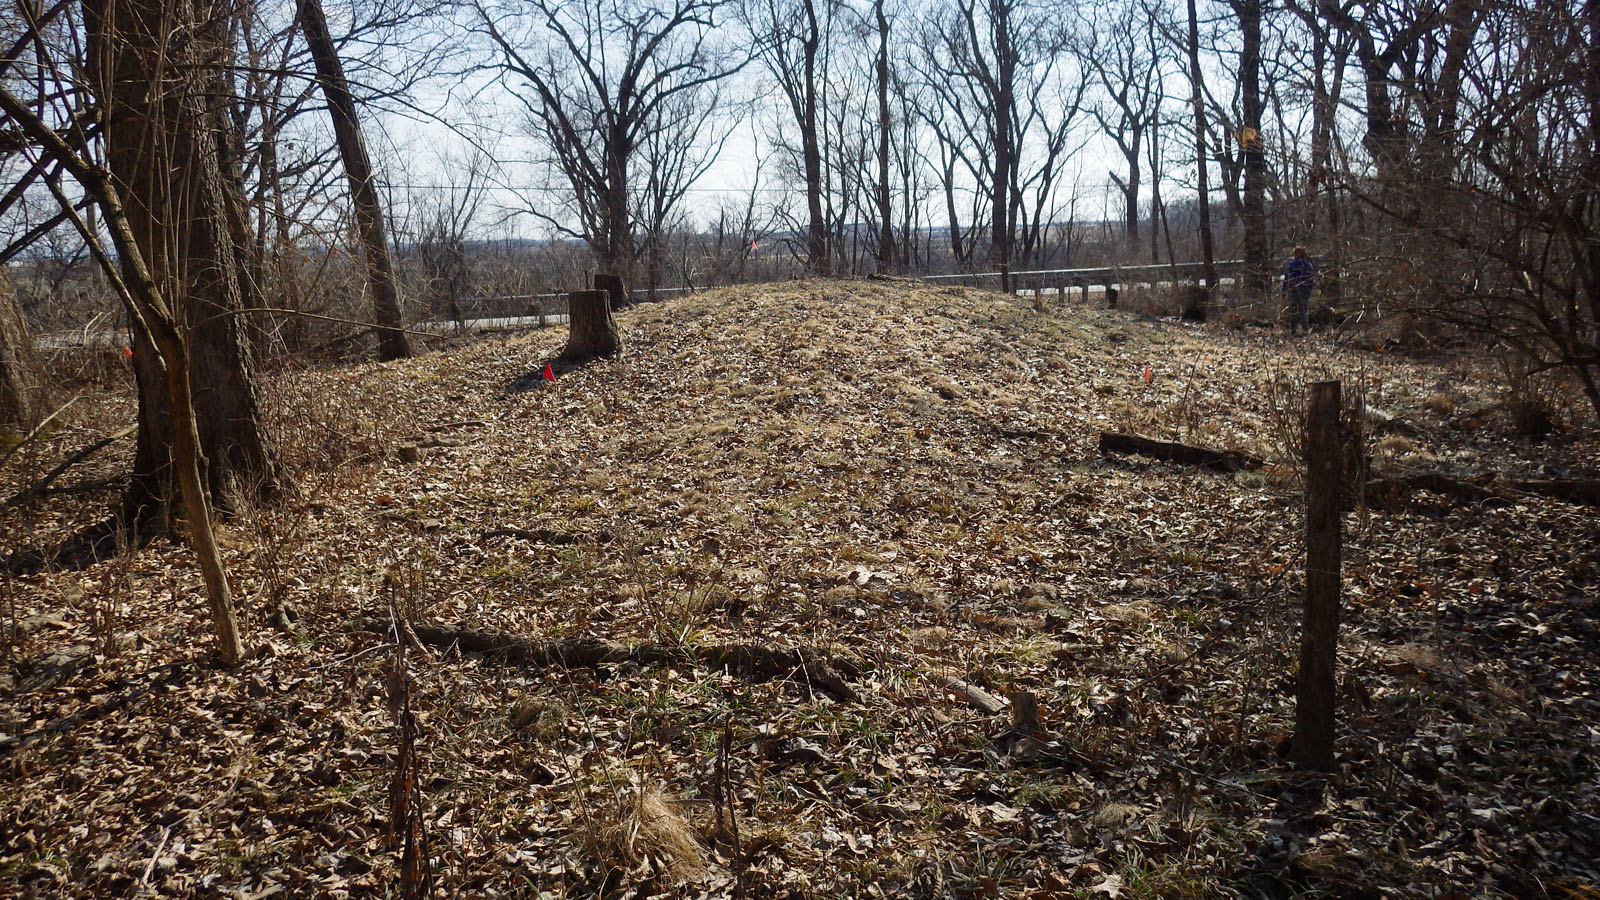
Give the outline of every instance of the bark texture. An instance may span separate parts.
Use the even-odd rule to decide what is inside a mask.
[[[622,343],[611,306],[609,292],[601,290],[571,292],[569,302],[569,340],[560,357],[574,361],[613,356],[621,351]]]
[[[225,156],[229,57],[225,11],[203,3],[150,0],[90,0],[84,4],[91,77],[104,108],[106,165],[129,229],[154,290],[170,304],[191,381],[183,393],[192,397],[199,466],[209,501],[227,507],[237,497],[266,500],[282,486],[271,445],[262,424],[242,322],[245,292],[251,288],[236,253],[243,222],[237,196],[230,190]],[[139,393],[139,432],[134,473],[119,517],[142,532],[164,521],[174,488],[174,423],[184,412],[171,409],[170,366],[151,336],[134,327],[134,364]],[[125,281],[136,282],[128,254],[121,253]]]

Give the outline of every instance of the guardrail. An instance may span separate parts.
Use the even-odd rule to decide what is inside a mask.
[[[1064,298],[1069,287],[1079,289],[1085,301],[1092,287],[1108,292],[1130,284],[1175,282],[1202,283],[1205,266],[1200,262],[1171,263],[1009,271],[1005,270],[926,275],[917,277],[924,282],[952,282],[977,286],[997,281],[1001,290],[1036,293],[1053,287]],[[542,325],[546,318],[560,315],[568,295],[567,291],[547,293],[460,298],[456,303],[464,319],[483,318],[479,311],[486,307],[493,307],[498,314],[495,319],[536,318]],[[1221,260],[1214,264],[1219,274],[1219,283],[1231,280],[1220,277],[1223,273],[1234,274],[1244,263],[1240,260]],[[698,289],[687,287],[656,288],[655,296],[691,293]],[[648,297],[651,291],[636,288],[628,293],[636,300]],[[440,321],[449,321],[447,309],[433,309],[433,317]]]
[[[994,271],[920,276],[920,280],[931,282],[983,283],[989,281],[998,281],[1002,291],[1019,290],[1019,285],[1030,283],[1033,292],[1054,286],[1063,297],[1067,287],[1078,287],[1086,297],[1090,286],[1112,287],[1141,283],[1162,283],[1157,276],[1166,275],[1169,281],[1201,283],[1206,265],[1200,261],[1170,264],[1121,265],[1083,268],[1026,270],[1012,271],[1004,268]],[[1232,274],[1243,265],[1242,260],[1219,260],[1214,263],[1220,283],[1224,272]]]

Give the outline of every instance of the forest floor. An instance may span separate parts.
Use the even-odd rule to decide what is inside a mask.
[[[1544,476],[1600,473],[1594,426],[1560,428],[1538,441],[1516,436],[1490,367],[1467,355],[1418,360],[1251,329],[1238,331],[1068,304],[1043,313],[1004,295],[890,281],[823,281],[725,289],[620,313],[626,353],[543,381],[534,376],[565,341],[565,328],[479,338],[405,361],[277,375],[268,387],[272,423],[298,490],[278,505],[235,515],[221,534],[257,656],[230,671],[214,663],[199,577],[188,551],[167,541],[81,571],[0,577],[0,895],[37,898],[401,896],[403,841],[389,838],[395,769],[411,759],[415,784],[399,805],[442,897],[1596,897],[1600,872],[1600,520],[1594,509],[1527,494],[1478,505],[1424,493],[1393,511],[1359,509],[1346,517],[1338,768],[1324,776],[1288,766],[1300,602],[1302,506],[1294,449],[1305,382],[1333,376],[1397,420],[1368,439],[1375,469]],[[131,452],[126,441],[62,479],[87,488],[0,511],[5,549],[45,545],[110,509]],[[126,388],[79,403],[67,425],[4,463],[0,496],[8,496],[82,445],[133,420]],[[1227,475],[1097,451],[1104,429],[1248,451],[1269,464]],[[949,677],[999,698],[1037,699],[1038,717],[976,710]],[[524,642],[520,659],[449,645],[450,629]],[[404,693],[417,722],[406,741],[390,702]]]

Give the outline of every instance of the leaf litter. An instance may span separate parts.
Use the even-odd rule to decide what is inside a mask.
[[[1421,503],[1391,514],[1359,510],[1347,519],[1339,769],[1324,778],[1295,772],[1280,758],[1292,721],[1300,577],[1293,384],[1335,376],[1408,426],[1376,461],[1530,475],[1596,472],[1594,434],[1576,429],[1530,444],[1493,419],[1495,387],[1475,360],[1418,361],[1069,305],[1044,313],[996,294],[891,281],[821,281],[725,289],[620,314],[628,352],[513,393],[565,337],[549,330],[464,343],[408,361],[298,373],[273,379],[274,427],[301,484],[296,498],[228,521],[223,542],[259,655],[231,672],[207,661],[200,582],[184,549],[166,543],[86,569],[7,579],[8,648],[0,713],[0,894],[41,897],[343,897],[397,890],[388,793],[399,747],[388,695],[393,639],[362,625],[393,620],[534,641],[605,639],[691,661],[724,644],[816,651],[850,679],[854,701],[813,690],[804,677],[753,680],[716,665],[525,665],[447,645],[408,655],[422,832],[440,896],[1114,897],[1119,896],[1579,896],[1599,879],[1596,661],[1600,543],[1593,511],[1531,495],[1499,507]],[[1271,462],[1266,471],[1219,475],[1095,451],[1100,430],[1246,451]],[[33,544],[82,523],[90,508],[44,501],[4,513],[0,526]],[[35,461],[70,452],[74,431],[18,455]],[[97,474],[112,477],[127,460],[108,453]],[[125,392],[101,409],[131,409]]]

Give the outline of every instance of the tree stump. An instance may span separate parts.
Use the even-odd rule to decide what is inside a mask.
[[[620,275],[605,273],[596,273],[593,278],[593,286],[595,290],[607,292],[612,310],[620,309],[626,306],[628,302],[628,297],[624,281]]]
[[[605,290],[573,291],[569,296],[569,341],[560,355],[562,359],[577,361],[613,356],[621,351],[622,345],[615,319],[612,314],[611,295]]]

